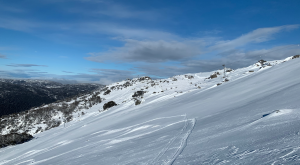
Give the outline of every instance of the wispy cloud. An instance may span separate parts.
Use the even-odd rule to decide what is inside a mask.
[[[210,36],[211,35],[216,35],[222,33],[222,31],[220,30],[215,30],[217,29],[213,30],[199,32],[199,35],[204,35],[202,34]]]
[[[241,36],[237,38],[232,40],[222,41],[217,42],[217,43],[209,48],[209,49],[214,50],[226,51],[242,46],[253,43],[259,43],[268,41],[274,39],[274,34],[278,33],[282,31],[289,31],[295,29],[296,29],[300,26],[298,25],[285,25],[287,26],[283,26],[264,28],[260,28],[255,30],[251,32]]]
[[[0,77],[5,78],[33,78],[42,77],[42,75],[46,75],[47,74],[46,72],[42,72],[38,70],[28,69],[21,69],[5,70],[1,70],[0,68]]]
[[[168,65],[164,63],[155,63],[155,65],[148,63],[139,64],[135,65],[132,69],[128,70],[107,69],[95,68],[89,70],[90,74],[84,73],[72,74],[67,71],[63,71],[69,74],[62,75],[58,75],[45,72],[33,69],[18,69],[6,71],[7,70],[0,70],[0,77],[7,78],[21,78],[44,79],[48,79],[59,82],[63,82],[66,80],[71,80],[75,82],[64,82],[66,83],[70,83],[85,82],[94,83],[109,84],[129,78],[137,77],[137,74],[141,75],[147,75],[156,78],[166,77],[170,77],[176,75],[190,73],[197,73],[207,71],[211,71],[219,69],[222,69],[222,64],[226,64],[226,66],[235,69],[240,67],[244,67],[252,64],[256,62],[260,59],[271,60],[282,59],[288,56],[299,54],[300,48],[296,45],[287,45],[283,46],[279,46],[268,49],[255,50],[251,51],[243,51],[239,50],[233,51],[229,54],[221,58],[206,60],[189,60],[183,61],[175,65]]]
[[[7,6],[3,4],[0,5],[0,9],[3,13],[3,11],[13,13],[22,13],[27,12],[23,9],[10,6]]]
[[[16,67],[35,67],[36,66],[47,67],[47,65],[43,65],[29,64],[9,64],[11,65],[7,65],[5,66]]]
[[[267,28],[260,28],[236,38],[236,39],[223,41],[217,38],[205,38],[187,39],[183,39],[177,36],[177,40],[148,40],[128,39],[124,39],[124,45],[121,47],[115,47],[110,50],[105,52],[93,53],[89,53],[90,57],[86,57],[87,60],[99,62],[131,62],[158,63],[170,61],[175,61],[180,62],[190,60],[196,57],[207,54],[212,53],[216,55],[229,56],[230,54],[234,54],[241,51],[239,48],[242,46],[248,46],[254,43],[260,43],[268,41],[274,38],[274,34],[284,31],[287,31],[295,29],[299,27],[299,25],[286,25],[288,26],[283,26]]]
[[[7,59],[6,55],[0,54],[0,58],[5,59]]]
[[[150,10],[143,10],[135,8],[128,6],[125,4],[120,4],[115,2],[109,1],[94,1],[86,0],[84,1],[78,1],[84,4],[79,8],[78,6],[74,7],[73,6],[69,7],[66,11],[72,13],[78,13],[82,15],[86,15],[95,17],[96,16],[106,16],[111,18],[126,19],[139,19],[157,21],[159,20],[157,18],[161,16],[161,15],[157,8],[155,11],[154,9]],[[82,6],[89,6],[89,10],[87,11],[85,7],[84,9]]]
[[[252,44],[266,42],[273,39],[275,34],[285,31],[289,31],[298,28],[300,25],[286,25],[288,26],[283,26],[267,28],[260,28],[239,37],[235,39],[226,41],[213,39],[212,40],[200,39],[175,41],[152,40],[146,41],[142,40],[124,40],[125,42],[124,46],[116,48],[106,52],[96,53],[90,53],[91,56],[85,59],[98,62],[112,61],[119,62],[127,62],[136,63],[134,69],[147,75],[151,75],[159,77],[168,77],[178,74],[191,73],[215,70],[222,67],[223,64],[235,69],[240,67],[244,67],[252,64],[261,59],[270,60],[280,59],[297,54],[299,53],[300,49],[297,45],[288,45],[276,46],[268,49],[252,50],[245,51],[239,47],[248,46]],[[196,58],[202,55],[211,54],[211,53],[221,55],[219,58],[215,58],[203,60],[200,60]],[[168,65],[163,62],[172,61],[178,62],[176,65]],[[154,68],[152,63],[156,63]],[[141,64],[135,62],[137,62],[144,62]]]
[[[260,59],[269,60],[274,60],[283,59],[289,56],[296,55],[300,53],[300,47],[297,45],[284,45],[282,46],[278,46],[266,49],[247,51],[238,50],[232,51],[225,56],[221,58],[212,59],[206,60],[190,60],[182,62],[175,66],[166,65],[162,64],[156,64],[156,67],[153,67],[153,65],[139,65],[134,69],[138,70],[146,75],[152,75],[160,77],[168,77],[181,74],[190,73],[206,72],[215,70],[222,69],[222,65],[224,64],[228,67],[235,69],[242,67],[248,66],[255,63]]]
[[[229,64],[234,68],[251,64],[258,59],[261,54],[268,54],[268,59],[276,59],[281,58],[287,55],[292,55],[297,51],[284,49],[269,54],[267,53],[281,47],[276,47],[268,49],[245,51],[241,48],[254,44],[266,42],[275,38],[275,35],[281,32],[288,31],[299,28],[299,25],[289,25],[257,29],[231,40],[225,40],[221,38],[203,38],[199,37],[191,38],[187,38],[162,30],[152,29],[146,26],[140,26],[136,24],[124,24],[124,20],[137,19],[144,23],[150,20],[161,16],[160,12],[145,11],[128,7],[105,1],[81,0],[82,3],[95,3],[105,6],[100,10],[92,9],[89,11],[84,11],[79,8],[67,8],[66,12],[84,13],[88,15],[95,14],[94,18],[100,15],[108,19],[87,19],[77,20],[76,22],[68,21],[53,22],[40,20],[34,20],[29,17],[13,17],[13,15],[0,17],[0,28],[36,33],[50,31],[70,37],[72,34],[88,36],[103,36],[123,43],[124,45],[118,47],[114,46],[107,51],[89,53],[85,59],[96,62],[127,63],[134,64],[133,70],[128,71],[97,69],[89,70],[94,74],[72,74],[68,71],[62,71],[69,74],[63,76],[82,81],[95,81],[105,83],[105,84],[134,76],[138,72],[142,72],[146,74],[164,77],[191,72],[207,71],[214,70],[224,64]],[[10,64],[11,67],[46,67],[46,65],[26,64]],[[220,30],[203,31],[203,36],[213,36],[220,34]],[[63,78],[58,75],[52,75],[45,73],[38,73],[40,77],[50,77]],[[29,77],[36,76],[28,72],[24,73],[20,72],[13,72],[16,74],[22,74]],[[165,62],[176,62],[178,65],[166,65]],[[206,55],[208,59],[200,61],[201,55]],[[222,55],[216,59],[208,56]],[[4,59],[6,56],[0,54],[0,58]],[[60,58],[68,58],[65,56],[60,56]],[[118,19],[123,21],[111,21]],[[60,36],[59,39],[64,38]]]
[[[120,37],[127,37],[125,38],[138,37],[142,38],[145,37],[149,38],[150,36],[156,38],[170,35],[170,33],[159,31],[161,30],[148,30],[144,28],[139,28],[139,26],[132,24],[130,25],[116,20],[121,19],[127,19],[134,20],[138,19],[142,22],[148,22],[149,20],[156,21],[162,20],[163,17],[161,13],[158,9],[154,9],[148,10],[144,9],[134,8],[123,3],[122,4],[111,1],[77,0],[75,4],[70,0],[67,5],[64,4],[67,0],[61,1],[53,0],[51,1],[36,2],[44,5],[46,4],[56,8],[56,9],[65,14],[70,14],[72,15],[77,14],[85,18],[74,21],[45,21],[48,19],[46,18],[31,17],[33,15],[20,13],[21,15],[7,13],[9,10],[23,12],[23,10],[19,5],[19,8],[15,7],[4,7],[8,10],[3,9],[3,15],[0,19],[0,28],[4,28],[13,30],[33,33],[37,33],[48,30],[63,34],[67,32],[70,33],[80,33],[85,34],[89,33],[94,35],[97,34],[105,34],[122,35]]]
[[[33,69],[23,69],[5,70],[1,70],[0,68],[0,77],[5,78],[16,78],[23,79],[21,78],[38,79],[45,79],[54,81],[62,83],[77,83],[81,82],[88,83],[98,83],[107,85],[108,84],[118,81],[124,80],[128,78],[133,78],[135,73],[134,71],[119,70],[113,69],[102,69],[94,68],[90,70],[90,74],[85,73],[71,74],[59,75],[41,71]]]
[[[63,71],[62,72],[69,73],[73,73],[75,72]]]
[[[0,20],[0,28],[3,28],[12,30],[21,31],[30,32],[34,32],[34,29],[40,27],[41,27],[41,25],[40,23],[28,20],[22,19],[7,16],[5,17],[1,17]]]
[[[9,47],[0,47],[0,50],[15,50],[17,48]]]
[[[157,30],[150,29],[146,28],[131,27],[127,27],[121,24],[108,22],[87,21],[85,22],[81,22],[77,24],[69,25],[64,26],[67,27],[67,26],[72,27],[72,26],[76,27],[76,32],[84,34],[94,34],[92,35],[99,34],[103,34],[107,35],[114,36],[113,38],[118,39],[137,39],[141,40],[146,39],[169,39],[167,40],[181,39],[178,36],[168,32]],[[69,28],[72,29],[74,28]]]
[[[86,58],[88,60],[99,62],[111,61],[128,62],[148,62],[153,63],[171,61],[176,61],[188,59],[195,56],[202,54],[201,48],[206,44],[201,40],[196,40],[174,41],[165,41],[161,40],[157,41],[141,41],[137,40],[127,39],[125,45],[122,47],[113,49],[108,52],[102,53],[90,53],[91,56]]]
[[[13,30],[26,32],[36,34],[49,31],[55,31],[57,36],[58,34],[60,38],[64,38],[61,36],[65,36],[69,37],[75,34],[89,35],[93,36],[98,35],[105,35],[111,37],[109,38],[126,39],[169,39],[167,40],[175,39],[179,39],[178,36],[168,32],[157,30],[132,26],[129,27],[122,24],[109,22],[110,21],[91,21],[65,22],[45,22],[42,20],[22,19],[6,16],[8,17],[0,17],[0,28],[3,28]],[[47,37],[51,38],[51,35]]]
[[[132,70],[125,70],[107,69],[102,69],[94,68],[89,71],[92,72],[96,73],[96,75],[93,75],[99,77],[99,82],[102,84],[109,84],[118,81],[124,80],[126,79],[136,77],[134,76],[135,72]]]

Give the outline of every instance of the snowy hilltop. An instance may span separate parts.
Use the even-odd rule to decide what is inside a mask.
[[[33,139],[22,144],[6,146],[0,149],[0,164],[64,164],[76,165],[87,164],[117,164],[121,165],[130,164],[160,165],[185,164],[300,164],[300,129],[300,104],[299,100],[300,86],[299,68],[300,57],[296,55],[283,60],[271,61],[260,61],[250,66],[234,70],[230,68],[201,73],[180,75],[165,79],[152,79],[148,77],[143,77],[116,82],[90,94],[59,102],[46,105],[26,111],[2,117],[0,130],[2,135],[24,134],[32,135]]]

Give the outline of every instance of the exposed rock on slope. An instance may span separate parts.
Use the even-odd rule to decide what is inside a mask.
[[[145,94],[143,93],[147,93],[144,91],[137,91],[131,96],[134,97],[141,97]]]

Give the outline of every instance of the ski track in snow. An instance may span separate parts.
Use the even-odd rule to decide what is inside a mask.
[[[192,118],[190,122],[192,123],[189,123],[191,128],[189,129],[188,130],[184,135],[181,141],[180,147],[177,150],[173,156],[171,160],[170,160],[165,164],[170,165],[172,165],[176,159],[182,152],[187,145],[187,140],[188,138],[192,132],[192,131],[194,128],[196,121],[195,117],[193,120]]]
[[[182,152],[186,146],[187,144],[187,140],[189,136],[194,128],[196,121],[196,119],[187,119],[185,115],[184,123],[185,121],[185,125],[184,126],[177,135],[172,138],[168,143],[159,153],[152,161],[147,163],[147,165],[159,164],[172,165],[176,159]],[[176,149],[175,153],[171,156],[166,155],[166,152],[173,149],[174,146]],[[179,147],[176,147],[177,143],[180,143]],[[179,142],[176,141],[180,140],[179,141]]]

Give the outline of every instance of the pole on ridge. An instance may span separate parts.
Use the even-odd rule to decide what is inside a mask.
[[[225,67],[224,68],[224,78],[226,78],[226,70],[225,72],[226,69],[225,64],[221,66]]]

